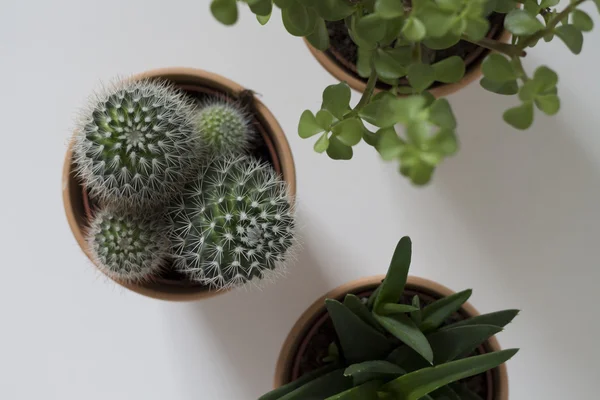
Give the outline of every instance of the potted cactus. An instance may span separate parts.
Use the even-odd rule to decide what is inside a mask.
[[[593,20],[581,7],[587,0],[573,0],[562,8],[558,0],[421,0],[245,0],[262,25],[268,22],[274,4],[280,8],[284,26],[291,35],[305,37],[315,57],[342,83],[325,88],[321,109],[314,113],[307,109],[300,117],[298,132],[303,139],[319,135],[314,145],[315,152],[326,152],[330,158],[346,160],[353,157],[352,147],[363,141],[374,148],[385,161],[398,161],[400,173],[417,185],[429,183],[435,168],[445,159],[458,151],[457,122],[448,101],[437,97],[452,93],[484,74],[480,84],[484,89],[500,95],[517,96],[515,106],[505,111],[502,118],[516,129],[527,129],[533,124],[535,109],[548,115],[555,115],[561,107],[557,89],[558,75],[545,65],[528,72],[521,63],[530,47],[559,38],[575,55],[581,52],[584,39],[583,33],[593,30]],[[211,9],[216,18],[227,25],[237,21],[237,0],[212,0]],[[350,86],[362,92],[361,100],[354,107],[350,103]],[[400,134],[394,127],[399,124],[405,127]],[[600,9],[600,0],[593,0]],[[366,122],[376,129],[367,128]]]
[[[101,272],[124,287],[148,296],[171,300],[184,300],[204,298],[227,289],[270,276],[284,267],[294,245],[294,219],[295,171],[290,149],[282,130],[266,107],[247,90],[217,75],[194,69],[171,68],[143,73],[105,88],[93,96],[81,114],[66,156],[63,174],[63,197],[68,220],[78,244]]]
[[[481,315],[467,302],[472,290],[455,293],[434,282],[408,276],[411,254],[411,241],[406,237],[401,239],[394,253],[387,275],[351,282],[332,291],[312,305],[301,317],[293,328],[283,346],[277,365],[274,390],[262,396],[259,400],[354,399],[461,399],[508,400],[508,381],[504,363],[516,354],[517,349],[501,350],[494,336],[513,320],[519,311],[509,310]]]

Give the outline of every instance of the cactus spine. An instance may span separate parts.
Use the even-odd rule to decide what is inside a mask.
[[[200,138],[194,134],[194,102],[170,84],[154,80],[126,81],[115,85],[94,97],[87,110],[83,112],[80,119],[74,146],[76,168],[91,196],[103,203],[109,203],[138,208],[156,205],[166,201],[181,189],[187,178],[194,173],[193,160],[200,155]]]
[[[174,246],[177,267],[195,280],[219,288],[226,288],[243,284],[254,279],[261,279],[284,267],[290,255],[290,249],[295,241],[294,230],[295,222],[286,184],[280,180],[270,166],[250,157],[226,157],[209,162],[200,172],[198,179],[187,185],[179,202],[170,208],[171,239]]]

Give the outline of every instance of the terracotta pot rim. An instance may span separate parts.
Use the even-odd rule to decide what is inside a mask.
[[[312,46],[305,37],[304,41],[311,53],[324,68],[333,76],[341,82],[346,82],[350,87],[359,92],[363,93],[366,87],[366,82],[356,74],[350,71],[334,57],[329,55],[327,51],[321,51]],[[462,89],[482,76],[481,66],[482,60],[492,51],[484,48],[477,57],[470,63],[464,76],[459,82],[447,84],[443,84],[428,90],[437,98],[447,96],[456,92]],[[496,32],[495,35],[499,41],[507,43],[510,39],[512,34],[507,30],[502,28],[501,32]],[[375,92],[382,92],[381,88],[376,87]]]
[[[284,132],[272,113],[258,98],[254,97],[253,105],[255,117],[259,122],[266,134],[263,138],[275,165],[279,167],[280,173],[288,184],[291,203],[295,203],[296,187],[296,178],[294,162],[290,147]],[[72,232],[80,248],[93,264],[93,258],[88,248],[84,235],[86,224],[85,209],[89,207],[89,202],[80,190],[76,195],[77,189],[82,187],[75,179],[72,168],[73,148],[73,139],[68,146],[64,162],[62,174],[62,196],[66,217]],[[185,85],[202,86],[219,91],[230,97],[235,99],[246,89],[239,84],[217,74],[199,69],[182,67],[170,67],[150,70],[134,75],[128,79],[137,80],[148,78],[170,80],[181,86]],[[109,277],[114,282],[136,293],[156,299],[172,301],[191,301],[209,298],[226,292],[229,290],[212,290],[203,285],[182,286],[157,282],[145,284],[131,284],[113,279]]]
[[[273,387],[277,388],[287,383],[299,348],[307,333],[326,311],[324,303],[326,297],[341,300],[348,293],[357,293],[372,290],[378,286],[386,275],[378,275],[355,280],[339,286],[322,296],[310,305],[294,324],[283,344],[277,361]],[[408,276],[407,286],[446,297],[456,292],[432,280],[413,276]],[[502,364],[494,370],[493,378],[495,391],[494,400],[508,400],[508,377],[506,365]],[[491,337],[485,344],[490,351],[499,351],[501,348],[496,337]],[[460,309],[470,316],[476,316],[481,314],[468,302]]]

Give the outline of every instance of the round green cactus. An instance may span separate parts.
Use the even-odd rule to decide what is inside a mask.
[[[167,261],[170,251],[170,244],[167,237],[165,225],[158,222],[156,218],[143,217],[130,214],[117,210],[106,209],[98,212],[91,223],[87,238],[95,264],[108,276],[119,281],[130,283],[138,283],[152,280],[161,273]]]
[[[227,154],[242,154],[246,153],[254,136],[254,132],[251,128],[250,116],[239,106],[223,100],[213,99],[204,103],[198,110],[195,121],[197,131],[205,144],[209,153],[214,156],[219,156]]]
[[[226,288],[240,285],[255,279],[262,279],[284,268],[291,254],[295,240],[295,221],[286,183],[280,179],[269,165],[249,157],[228,157],[209,162],[200,172],[198,179],[187,185],[179,202],[170,208],[171,240],[173,244],[177,267],[196,281],[218,288]]]
[[[95,96],[86,111],[82,113],[74,145],[74,157],[76,168],[91,196],[103,202],[135,207],[156,205],[166,201],[183,186],[187,178],[194,173],[193,162],[201,150],[201,140],[194,132],[194,103],[182,92],[165,82],[153,80],[145,80],[133,82],[122,82]]]

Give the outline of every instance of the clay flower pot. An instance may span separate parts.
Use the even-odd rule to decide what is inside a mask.
[[[309,371],[302,371],[303,367],[302,363],[303,357],[309,352],[314,355],[315,351],[311,346],[319,332],[326,331],[326,325],[331,323],[325,307],[325,299],[330,298],[342,301],[346,294],[351,293],[361,296],[366,296],[373,292],[381,283],[385,276],[381,275],[361,279],[344,284],[334,289],[317,300],[302,314],[291,330],[283,345],[277,362],[274,383],[274,388],[290,383]],[[502,365],[485,373],[484,384],[487,389],[487,395],[483,400],[508,400],[508,379],[506,367],[503,363]],[[417,294],[421,297],[432,300],[451,295],[453,291],[435,282],[426,279],[409,276],[406,286],[405,293],[412,295]],[[465,303],[459,313],[463,319],[480,315],[475,308],[468,303]],[[478,351],[483,352],[492,352],[501,350],[498,342],[493,336]]]
[[[366,87],[367,80],[358,75],[357,69],[355,64],[347,59],[333,46],[324,52],[319,50],[314,47],[305,39],[306,44],[315,58],[327,71],[341,82],[345,82],[354,89],[363,93]],[[436,82],[428,91],[436,97],[441,97],[449,95],[458,91],[482,76],[481,63],[491,51],[477,46],[476,50],[468,54],[465,58],[466,72],[463,78],[458,82],[449,84],[445,84]],[[512,34],[503,28],[503,22],[504,18],[498,18],[498,21],[492,21],[491,28],[488,34],[488,38],[508,42]],[[386,85],[379,82],[376,88],[376,92],[386,89]]]
[[[262,143],[257,143],[254,155],[269,162],[288,184],[292,202],[295,196],[296,188],[295,167],[290,147],[283,131],[275,118],[264,104],[253,96],[251,92],[236,83],[218,75],[198,69],[184,68],[166,68],[149,71],[135,75],[131,79],[159,78],[173,82],[177,86],[191,95],[217,95],[227,100],[242,102],[248,106],[254,117],[254,126],[262,139]],[[93,263],[85,238],[85,233],[89,220],[93,215],[95,206],[81,182],[75,175],[73,161],[73,143],[71,142],[68,148],[64,163],[62,178],[63,200],[67,220],[79,246]],[[187,301],[208,298],[224,292],[211,290],[206,286],[188,280],[176,271],[172,271],[165,276],[158,277],[153,282],[141,284],[131,284],[119,281],[115,282],[128,289],[143,295],[159,299],[175,301]]]

